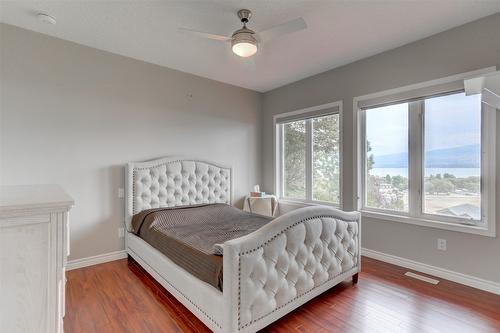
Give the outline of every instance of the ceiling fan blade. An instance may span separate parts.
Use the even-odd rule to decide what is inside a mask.
[[[204,38],[221,41],[230,41],[232,37],[228,37],[220,35],[203,32],[198,31],[186,28],[181,27],[177,29],[179,32],[193,35]]]
[[[260,32],[258,34],[259,39],[263,42],[265,42],[277,37],[290,33],[302,30],[307,28],[307,25],[303,18],[297,18],[274,27]]]

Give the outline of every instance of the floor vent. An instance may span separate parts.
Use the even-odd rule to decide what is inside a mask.
[[[436,285],[439,283],[439,280],[434,279],[421,275],[411,272],[406,272],[405,275],[406,276],[423,281],[431,284]]]

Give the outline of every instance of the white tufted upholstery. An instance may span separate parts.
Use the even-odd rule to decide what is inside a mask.
[[[144,168],[134,170],[134,213],[151,208],[179,206],[184,205],[206,203],[229,203],[229,188],[230,184],[228,171],[205,163],[192,161],[180,161],[167,163],[153,168]]]
[[[322,288],[345,273],[359,270],[360,257],[359,214],[342,212],[328,207],[309,207],[286,214],[274,220],[268,225],[245,237],[225,243],[224,254],[228,253],[237,262],[238,272],[228,279],[232,280],[231,292],[238,292],[237,302],[238,306],[233,330],[244,331],[254,331],[261,321],[271,322],[280,316],[280,311],[287,307],[307,301],[309,294]],[[226,287],[226,265],[232,258],[225,258],[224,286]]]
[[[152,208],[169,207],[207,203],[231,203],[231,169],[218,166],[208,162],[173,158],[167,158],[159,160],[139,163],[129,163],[129,178],[128,191],[132,193],[128,197],[128,219],[143,210]]]
[[[256,332],[333,286],[360,271],[361,215],[356,212],[345,212],[325,206],[311,206],[286,213],[251,234],[225,242],[223,246],[224,275],[223,294],[174,265],[165,270],[165,260],[160,253],[142,240],[128,241],[127,251],[141,259],[157,279],[209,327],[216,332],[232,333],[236,332],[245,333]],[[154,161],[128,164],[127,181],[126,221],[129,228],[132,215],[147,208],[177,206],[200,203],[232,203],[232,174],[231,169],[200,161],[170,157]],[[143,246],[134,246],[143,241]]]
[[[240,328],[245,326],[258,319],[283,306],[309,291],[357,265],[358,257],[357,240],[358,230],[356,222],[345,222],[329,217],[321,217],[309,220],[299,224],[285,231],[266,244],[252,252],[241,255],[240,263],[242,268],[240,277],[241,291],[240,318]]]

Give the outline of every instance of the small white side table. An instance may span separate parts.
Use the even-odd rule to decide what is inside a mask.
[[[273,217],[277,216],[279,213],[279,206],[277,197],[274,195],[266,195],[263,197],[254,197],[246,196],[244,203],[243,211],[246,211],[257,214]]]

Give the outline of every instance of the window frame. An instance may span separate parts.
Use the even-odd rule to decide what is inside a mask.
[[[280,202],[293,204],[308,205],[326,205],[341,208],[343,205],[342,195],[343,183],[343,168],[342,170],[343,159],[342,134],[343,136],[342,119],[342,100],[279,114],[273,116],[274,143],[273,147],[274,151],[274,188],[276,196],[280,199]],[[317,200],[313,200],[313,119],[330,115],[338,115],[339,119],[339,192],[338,203]],[[306,132],[306,150],[305,154],[306,160],[306,164],[305,168],[306,172],[305,179],[305,199],[290,198],[284,196],[284,183],[283,179],[284,175],[284,139],[282,125],[287,122],[280,122],[278,119],[293,116],[297,118],[292,121],[305,120]],[[330,109],[337,109],[335,112]]]
[[[496,110],[482,102],[481,106],[481,219],[485,225],[474,225],[464,224],[468,220],[442,215],[425,213],[423,204],[424,200],[424,137],[425,129],[424,110],[425,99],[442,95],[447,95],[463,92],[463,88],[437,92],[416,98],[395,100],[387,104],[409,103],[408,156],[408,184],[409,206],[408,212],[366,207],[366,109],[378,105],[366,106],[366,101],[376,98],[383,98],[402,93],[414,91],[447,83],[459,81],[491,71],[491,68],[462,74],[378,93],[357,97],[352,101],[355,112],[355,154],[357,169],[355,202],[358,210],[362,212],[363,216],[379,220],[400,222],[442,229],[482,235],[492,237],[496,237],[495,224],[495,170],[496,158],[495,154],[496,140]],[[413,128],[413,124],[418,124],[417,128]],[[364,101],[364,107],[360,106]]]
[[[360,150],[360,164],[362,168],[361,173],[361,183],[362,189],[360,197],[360,204],[359,206],[361,211],[393,215],[402,216],[409,216],[412,209],[412,202],[407,203],[409,207],[408,212],[366,206],[367,189],[365,185],[367,177],[366,162],[366,147],[367,143],[366,138],[366,112],[361,112],[365,110],[359,109],[359,119],[361,123],[361,129],[363,129],[360,134],[361,136],[361,145],[365,148]],[[408,175],[408,193],[410,190],[410,182],[412,178],[410,174],[410,170],[414,171],[415,170],[409,166],[412,162],[411,157],[412,153],[411,152],[412,146],[410,143],[411,134],[412,130],[410,125],[411,123],[411,112],[412,106],[410,101],[398,101],[398,102],[387,104],[385,105],[390,105],[408,103]]]

